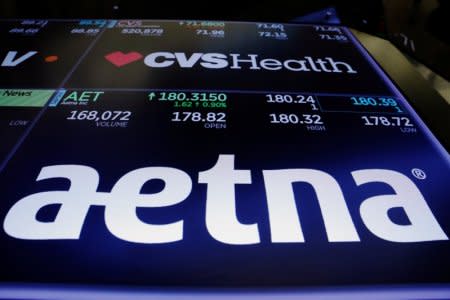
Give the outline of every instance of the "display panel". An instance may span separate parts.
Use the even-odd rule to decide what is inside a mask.
[[[346,289],[403,286],[414,290],[428,284],[441,284],[445,290],[430,290],[446,294],[450,276],[448,231],[450,218],[448,184],[450,180],[449,156],[392,84],[345,27],[284,24],[130,20],[98,21],[53,21],[60,30],[52,33],[50,40],[67,40],[73,59],[63,71],[46,71],[45,65],[23,72],[33,78],[23,81],[9,68],[20,59],[7,51],[1,72],[3,90],[23,93],[19,103],[27,103],[27,88],[53,89],[36,105],[21,106],[9,98],[0,98],[1,114],[14,121],[9,102],[32,121],[20,132],[14,133],[8,124],[4,136],[10,140],[0,175],[2,232],[0,236],[3,292],[9,297],[17,284],[46,284],[32,291],[56,290],[57,284],[114,287],[132,286],[149,289],[224,289],[247,288],[272,290],[338,287]],[[5,39],[17,40],[10,30]],[[77,27],[87,23],[88,29]]]
[[[7,160],[10,153],[14,151],[14,146],[25,133],[31,123],[48,101],[55,91],[59,88],[91,43],[107,22],[99,20],[70,21],[60,22],[44,20],[11,20],[0,22],[0,38],[2,42],[0,49],[0,132],[1,136],[0,151],[0,161]]]

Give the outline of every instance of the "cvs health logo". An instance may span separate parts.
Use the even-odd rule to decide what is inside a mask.
[[[209,53],[195,52],[193,53],[160,51],[151,53],[145,56],[144,63],[147,67],[160,69],[161,68],[179,68],[188,69],[198,67],[209,69],[222,69],[227,68],[241,70],[239,69],[259,70],[274,71],[285,70],[293,72],[304,72],[339,73],[354,74],[358,73],[348,62],[340,61],[328,56],[324,57],[317,57],[305,56],[282,60],[274,58],[263,57],[258,54],[220,53]],[[116,51],[104,56],[106,60],[118,67],[121,67],[142,59],[143,55],[135,51],[127,53]]]
[[[130,52],[126,54],[120,51],[116,51],[106,55],[105,58],[107,60],[113,64],[118,67],[121,67],[130,63],[134,62],[143,58],[143,55],[137,52]]]

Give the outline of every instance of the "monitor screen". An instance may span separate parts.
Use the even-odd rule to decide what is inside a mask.
[[[399,293],[416,297],[450,295],[450,267],[449,252],[450,208],[449,199],[450,157],[405,98],[345,26],[202,21],[118,20],[5,20],[0,22],[0,188],[1,192],[0,215],[0,299],[68,299],[77,292],[77,299],[119,297],[194,297],[271,297],[338,295],[362,297],[367,292]]]

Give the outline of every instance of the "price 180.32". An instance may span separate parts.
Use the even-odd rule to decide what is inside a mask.
[[[317,125],[322,125],[324,124],[322,120],[320,115],[314,114],[305,114],[299,115],[291,113],[290,114],[284,113],[272,113],[270,114],[269,115],[271,124],[304,124],[308,125],[312,124]]]

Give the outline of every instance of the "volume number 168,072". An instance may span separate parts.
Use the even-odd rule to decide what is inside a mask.
[[[112,121],[116,120],[125,121],[129,121],[130,117],[132,113],[129,111],[109,111],[109,110],[101,112],[96,110],[85,110],[79,111],[75,110],[70,112],[70,116],[65,119],[70,120],[74,120],[105,121]]]

